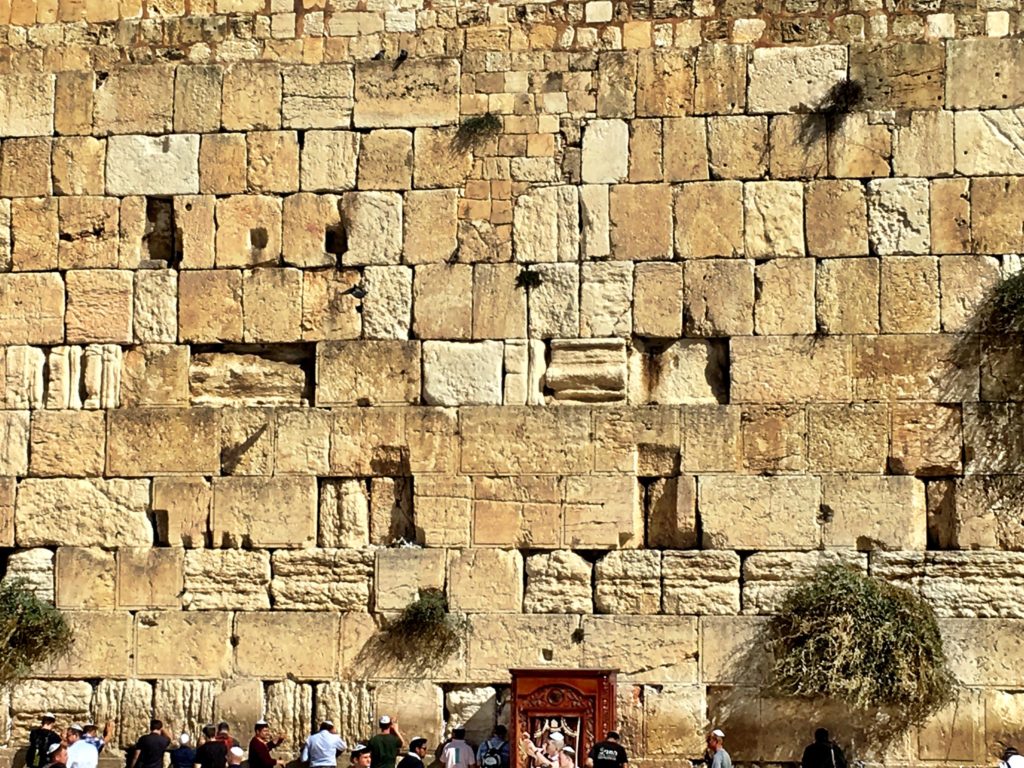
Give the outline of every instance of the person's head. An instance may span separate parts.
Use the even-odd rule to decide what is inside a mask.
[[[707,736],[707,745],[709,749],[716,752],[723,747],[725,733],[719,729],[713,729]]]
[[[815,730],[814,737],[816,743],[823,744],[827,744],[829,741],[829,733],[827,729],[823,728],[819,728]]]
[[[462,727],[455,727],[452,732],[452,738],[458,740],[464,740],[466,735],[466,730]]]
[[[82,736],[84,731],[81,725],[73,724],[69,726],[65,735],[65,739],[69,745],[78,741]]]
[[[92,723],[88,723],[83,726],[84,735],[92,737],[96,735],[98,730],[96,725]]]
[[[269,738],[270,730],[269,724],[264,720],[260,720],[255,723],[254,730],[255,735],[262,740],[266,740]]]
[[[549,734],[546,747],[549,754],[553,754],[562,749],[565,745],[565,738],[562,733],[555,731]]]
[[[52,729],[55,725],[56,721],[56,717],[52,712],[47,712],[42,715],[41,721],[41,725],[43,728]]]
[[[217,734],[227,734],[230,732],[230,728],[229,724],[225,721],[221,721],[217,726]]]
[[[351,763],[354,768],[369,768],[372,758],[370,750],[368,747],[362,744],[357,744],[353,749],[351,755]]]
[[[567,756],[571,761],[575,762],[575,751],[571,746],[566,746],[561,749],[563,754]]]
[[[493,733],[496,737],[503,739],[507,739],[507,729],[505,725],[499,724],[495,726]]]
[[[229,750],[228,761],[228,765],[239,765],[242,763],[244,756],[244,752],[239,746],[234,746]]]
[[[614,731],[609,731],[606,735],[606,740],[613,742],[619,742],[620,736],[618,732]]]
[[[319,725],[319,731],[324,731],[333,732],[335,727],[332,721],[328,720],[324,720]]]
[[[215,738],[217,731],[215,726],[211,724],[207,724],[203,726],[202,731],[203,736],[208,740],[211,740]]]
[[[178,738],[178,743],[181,747],[185,747],[189,745],[191,740],[189,733],[181,733]]]
[[[159,732],[163,730],[163,724],[161,720],[153,718],[150,722],[150,731],[155,732]]]
[[[52,763],[65,764],[67,759],[67,747],[62,743],[50,745],[47,757]]]
[[[384,714],[379,720],[379,727],[382,732],[386,732],[391,730],[392,725],[392,721],[389,715]]]
[[[415,737],[410,742],[410,751],[414,753],[423,759],[427,753],[427,746],[428,742],[426,738],[420,737]]]

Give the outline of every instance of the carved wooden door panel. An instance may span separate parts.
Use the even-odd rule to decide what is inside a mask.
[[[512,671],[512,711],[510,727],[511,761],[512,768],[529,768],[532,764],[525,743],[527,739],[542,750],[553,732],[564,737],[564,743],[575,751],[574,765],[582,766],[591,747],[615,726],[615,670],[582,670],[520,669]]]

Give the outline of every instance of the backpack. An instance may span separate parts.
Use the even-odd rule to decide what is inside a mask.
[[[502,754],[501,744],[495,745],[492,740],[488,740],[485,744],[485,748],[481,755],[480,764],[481,768],[499,768],[502,764]]]
[[[51,739],[55,732],[40,728],[31,730],[29,741],[29,751],[32,755],[32,762],[26,768],[39,768],[50,761],[48,750],[50,744],[59,741],[59,736],[54,740]]]

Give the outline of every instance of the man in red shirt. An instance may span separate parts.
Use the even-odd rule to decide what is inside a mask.
[[[279,746],[285,741],[284,736],[272,741],[269,725],[266,721],[262,720],[255,723],[254,729],[255,733],[249,745],[248,754],[248,760],[250,768],[274,768],[278,762],[271,754],[271,750]]]

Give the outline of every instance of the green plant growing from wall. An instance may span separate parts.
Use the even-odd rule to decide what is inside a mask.
[[[488,112],[481,115],[473,116],[466,119],[461,123],[453,139],[453,145],[456,150],[464,152],[478,148],[490,138],[498,136],[502,129],[502,121],[497,115]]]
[[[424,589],[419,592],[418,597],[407,606],[398,617],[385,624],[382,634],[383,647],[394,656],[413,662],[415,666],[423,668],[443,662],[459,650],[468,627],[468,622],[464,616],[451,613],[443,589]]]
[[[29,675],[37,665],[62,657],[70,648],[72,639],[71,632],[63,615],[53,606],[41,600],[33,593],[24,580],[16,579],[0,583],[0,686],[7,686]]]
[[[987,294],[978,314],[980,332],[994,334],[1017,334],[1024,333],[1024,272],[1018,272],[1004,279],[993,287]]]
[[[883,709],[893,712],[897,730],[919,725],[953,700],[956,682],[947,665],[939,628],[932,608],[919,594],[845,567],[831,566],[797,585],[786,595],[777,614],[768,621],[766,642],[773,662],[769,690],[778,695],[812,698],[825,697],[845,703],[850,709],[864,711]]]

